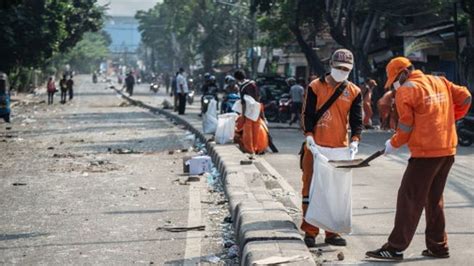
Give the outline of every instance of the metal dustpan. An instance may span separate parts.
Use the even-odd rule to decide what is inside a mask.
[[[379,150],[365,159],[344,160],[333,161],[329,161],[330,164],[336,168],[359,168],[371,166],[368,163],[375,159],[384,154],[384,150]]]

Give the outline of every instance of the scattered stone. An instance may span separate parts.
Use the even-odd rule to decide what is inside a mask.
[[[168,155],[172,155],[176,152],[173,150],[169,150],[168,153]]]
[[[25,186],[28,184],[24,183],[16,182],[11,184],[14,186]]]
[[[228,253],[228,258],[232,259],[238,257],[239,255],[239,246],[234,244],[234,245],[229,248]]]
[[[368,209],[368,207],[367,206],[363,206],[363,209]]]
[[[225,248],[229,248],[235,245],[235,242],[231,240],[225,240],[224,242],[224,246]]]
[[[250,160],[241,160],[240,163],[240,165],[251,165],[253,162]]]
[[[130,106],[130,103],[129,103],[125,101],[121,102],[118,106],[119,107],[126,107]]]
[[[11,130],[13,128],[9,126],[8,127],[7,125],[6,130]]]
[[[344,259],[344,254],[342,251],[338,253],[337,256],[337,257],[339,261],[343,261]]]
[[[206,260],[211,263],[218,263],[221,259],[218,257],[214,255],[213,255],[206,257]]]
[[[233,216],[228,215],[230,216],[225,217],[223,221],[225,223],[232,223],[233,222],[232,217]]]
[[[52,147],[48,147],[47,150],[54,150],[56,148]]]

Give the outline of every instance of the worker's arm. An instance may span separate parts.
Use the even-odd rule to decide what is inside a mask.
[[[352,103],[350,110],[349,118],[349,122],[351,129],[351,141],[360,141],[363,127],[362,112],[362,96],[360,92],[356,97]]]
[[[307,90],[306,91],[304,100],[303,105],[302,118],[301,116],[302,125],[305,136],[312,136],[314,127],[315,127],[316,111],[317,96],[314,92],[311,86],[308,86]]]
[[[409,90],[414,88],[402,87],[397,90],[395,97],[395,103],[399,118],[398,126],[395,133],[391,139],[391,145],[396,148],[398,148],[407,143],[409,139],[413,129],[414,119],[414,113],[411,95],[409,94]]]
[[[472,100],[472,96],[467,87],[457,85],[449,81],[443,77],[442,79],[446,84],[452,96],[454,107],[455,120],[458,120],[464,117],[467,113],[468,112],[471,105]]]

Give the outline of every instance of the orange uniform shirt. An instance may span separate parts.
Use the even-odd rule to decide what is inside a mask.
[[[399,124],[395,134],[391,140],[391,144],[397,148],[407,143],[413,157],[440,157],[453,155],[456,153],[457,139],[455,120],[462,118],[468,112],[471,102],[471,95],[466,87],[455,85],[443,77],[427,75],[417,69],[410,74],[408,79],[396,92],[395,98],[396,106],[399,117]]]
[[[354,84],[349,82],[343,92],[333,104],[315,124],[314,118],[315,114],[327,101],[334,93],[336,88],[330,86],[323,77],[315,80],[311,82],[306,93],[302,117],[302,125],[306,135],[313,135],[316,143],[321,146],[328,147],[348,147],[348,124],[350,124],[351,130],[351,138],[359,141],[362,130],[362,101],[361,90]]]

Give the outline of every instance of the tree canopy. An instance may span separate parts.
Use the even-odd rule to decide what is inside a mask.
[[[75,46],[82,38],[85,32],[100,30],[103,24],[104,7],[101,7],[96,4],[96,0],[74,0],[70,1],[62,0],[24,0],[22,1],[11,1],[0,10],[0,27],[1,31],[0,40],[0,70],[10,73],[15,71],[20,68],[40,67],[45,65],[55,54],[67,52],[71,48]]]

